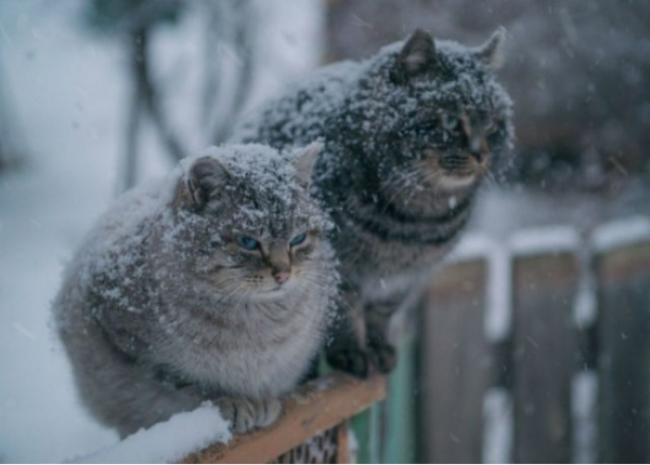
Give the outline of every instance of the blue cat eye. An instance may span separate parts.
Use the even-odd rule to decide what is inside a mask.
[[[456,129],[459,125],[460,121],[454,116],[452,116],[447,114],[443,114],[442,117],[442,124],[445,130],[452,130]]]
[[[238,238],[238,244],[244,249],[252,251],[258,249],[259,245],[258,241],[248,236],[243,235]]]
[[[293,247],[297,246],[301,244],[306,240],[307,235],[306,233],[302,233],[298,235],[297,235],[292,238],[290,242],[290,246]]]

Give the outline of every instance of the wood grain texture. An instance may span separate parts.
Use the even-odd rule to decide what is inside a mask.
[[[484,335],[484,315],[486,295],[486,262],[480,259],[451,265],[436,275],[428,297],[428,304],[423,316],[425,337],[422,342],[422,411],[420,424],[422,461],[433,463],[481,463],[483,429],[482,420],[483,398],[486,390],[494,377],[492,358],[489,346]]]
[[[575,329],[573,325],[573,307],[578,277],[577,262],[574,255],[567,253],[559,253],[552,255],[516,257],[513,268],[514,365],[514,400],[515,440],[514,461],[520,463],[566,463],[572,460],[572,428],[570,412],[571,382],[576,351]]]
[[[275,424],[268,428],[236,437],[228,445],[216,444],[185,458],[181,463],[264,463],[272,460],[315,435],[341,423],[385,397],[386,393],[385,379],[377,375],[365,380],[360,380],[351,376],[336,372],[307,384],[285,401],[283,415]]]
[[[650,459],[650,243],[646,242],[607,251],[597,258],[597,271],[599,283],[599,323],[600,351],[598,360],[599,382],[599,461],[604,462],[647,463]]]

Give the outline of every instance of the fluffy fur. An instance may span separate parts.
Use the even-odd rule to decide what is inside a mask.
[[[291,390],[304,374],[321,343],[329,309],[338,290],[333,253],[323,235],[329,222],[307,191],[312,167],[319,147],[309,146],[288,162],[288,156],[255,144],[212,149],[207,156],[188,161],[167,180],[126,194],[104,215],[67,269],[62,287],[53,307],[58,330],[71,361],[84,405],[102,422],[117,429],[123,436],[212,399],[237,433],[275,421],[282,408],[278,397]]]
[[[235,140],[263,142],[279,148],[320,138],[325,143],[314,174],[315,193],[337,224],[331,238],[342,266],[344,303],[340,310],[343,322],[335,330],[328,350],[329,360],[335,366],[364,376],[373,364],[382,371],[389,371],[395,363],[394,349],[387,341],[388,319],[419,284],[427,281],[431,269],[449,250],[468,219],[471,205],[481,180],[503,163],[513,139],[511,101],[496,80],[493,71],[502,60],[503,30],[498,30],[482,47],[470,48],[448,41],[434,41],[428,33],[418,30],[405,41],[387,46],[376,55],[363,62],[343,62],[321,69],[313,78],[292,87],[286,95],[269,103],[239,129]]]

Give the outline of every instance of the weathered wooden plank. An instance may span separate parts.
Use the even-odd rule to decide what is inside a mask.
[[[600,354],[599,361],[599,460],[605,462],[647,463],[650,459],[650,241],[604,251],[597,257],[597,271],[599,283],[599,318]]]
[[[546,253],[515,257],[513,267],[513,336],[514,358],[513,396],[514,404],[514,462],[533,463],[565,463],[571,461],[572,432],[570,403],[572,375],[574,371],[576,347],[575,331],[573,325],[573,308],[578,278],[577,260],[573,254],[565,252],[554,254]]]
[[[422,405],[421,426],[421,451],[423,461],[437,463],[476,463],[481,461],[483,397],[493,376],[490,350],[484,335],[484,312],[486,301],[486,263],[482,260],[473,260],[448,266],[437,274],[430,292],[428,308],[424,310],[421,370]]]
[[[218,444],[184,458],[183,463],[264,463],[272,460],[315,435],[339,424],[385,397],[386,388],[385,379],[378,375],[365,380],[360,380],[351,376],[336,372],[318,380],[308,383],[289,399],[285,403],[285,412],[278,422],[266,429],[257,431],[237,437],[227,445]]]

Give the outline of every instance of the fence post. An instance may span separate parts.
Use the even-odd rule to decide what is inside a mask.
[[[492,379],[492,367],[490,350],[484,334],[484,312],[486,301],[486,264],[484,259],[474,259],[448,266],[436,274],[428,299],[429,303],[423,314],[423,337],[421,343],[422,401],[421,412],[422,458],[423,462],[469,463],[481,461],[483,427],[482,422],[483,397]]]
[[[576,346],[575,330],[573,323],[573,307],[578,279],[577,259],[573,251],[577,245],[577,234],[563,228],[553,231],[549,228],[542,235],[540,231],[526,231],[524,235],[513,238],[512,249],[514,254],[513,273],[513,328],[514,364],[513,394],[514,406],[514,461],[522,463],[540,462],[553,463],[566,463],[572,460],[571,389],[571,381],[574,369]]]
[[[599,379],[599,461],[606,462],[642,463],[650,461],[650,223],[641,221],[606,225],[597,231],[594,240],[597,251],[597,273],[599,285],[599,320],[600,356],[598,361]]]

